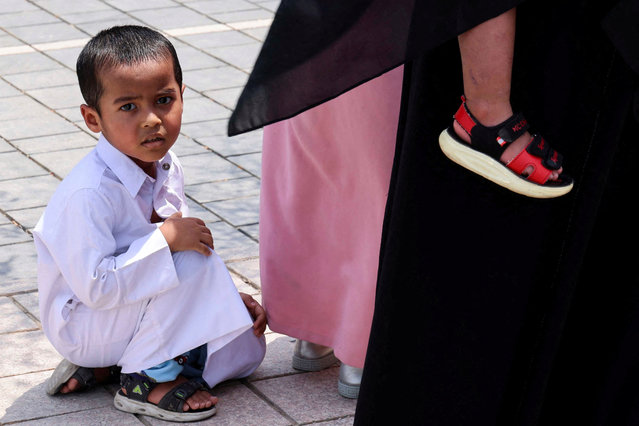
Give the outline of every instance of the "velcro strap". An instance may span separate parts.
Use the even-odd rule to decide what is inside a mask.
[[[184,382],[176,386],[163,396],[157,405],[163,409],[180,412],[181,411],[186,400],[196,392],[199,390],[204,389],[203,385],[196,381],[193,380]]]
[[[548,170],[557,170],[561,167],[563,159],[562,155],[550,147],[548,143],[539,135],[534,135],[532,140],[526,149],[530,154],[542,159],[542,163]]]
[[[476,124],[475,120],[472,118],[470,113],[467,108],[464,95],[462,98],[462,102],[460,106],[454,116],[454,118],[464,130],[470,136],[473,128]]]
[[[143,402],[146,402],[151,390],[158,384],[148,377],[135,373],[130,374],[120,374],[120,384],[125,390],[128,398]]]
[[[521,113],[517,113],[504,122],[499,125],[501,127],[498,132],[498,136],[505,141],[509,143],[514,141],[525,133],[529,127],[528,122]]]

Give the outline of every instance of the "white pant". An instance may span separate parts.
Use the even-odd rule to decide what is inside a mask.
[[[141,302],[108,310],[93,310],[81,303],[75,303],[66,308],[59,320],[66,322],[61,327],[61,331],[52,342],[58,351],[71,362],[87,367],[101,367],[120,364],[123,373],[140,372],[206,343],[208,354],[203,376],[211,387],[223,380],[249,375],[259,364],[265,355],[265,342],[252,334],[252,320],[237,291],[222,260],[214,253],[208,258],[194,251],[176,252],[173,258],[180,284],[179,286]]]

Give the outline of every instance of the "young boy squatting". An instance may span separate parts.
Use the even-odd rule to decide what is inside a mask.
[[[38,281],[42,327],[51,343],[65,359],[51,377],[53,393],[77,390],[80,378],[73,375],[81,367],[100,382],[106,366],[120,365],[122,388],[113,400],[118,409],[178,421],[198,420],[214,415],[216,399],[208,389],[227,379],[246,377],[258,367],[266,353],[263,332],[267,323],[263,308],[248,295],[238,293],[222,260],[213,251],[213,236],[202,220],[188,216],[182,170],[176,156],[169,150],[179,136],[183,106],[182,72],[174,48],[165,37],[146,27],[126,26],[104,30],[89,41],[78,58],[77,73],[84,101],[80,111],[89,129],[100,134],[97,145],[61,183],[33,232],[38,255]],[[187,378],[184,363],[203,367],[202,378]]]

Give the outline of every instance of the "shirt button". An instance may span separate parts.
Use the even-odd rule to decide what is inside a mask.
[[[167,163],[163,163],[162,166],[163,170],[169,170],[170,166],[171,165]]]

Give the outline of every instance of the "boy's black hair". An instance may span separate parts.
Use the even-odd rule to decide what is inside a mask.
[[[131,65],[141,63],[149,60],[172,59],[175,79],[179,86],[182,87],[182,72],[175,49],[168,39],[158,32],[147,27],[131,25],[117,26],[102,31],[92,38],[82,50],[76,64],[76,70],[82,95],[87,105],[95,109],[100,114],[98,103],[103,91],[103,87],[100,80],[100,73],[107,68],[124,65]]]

